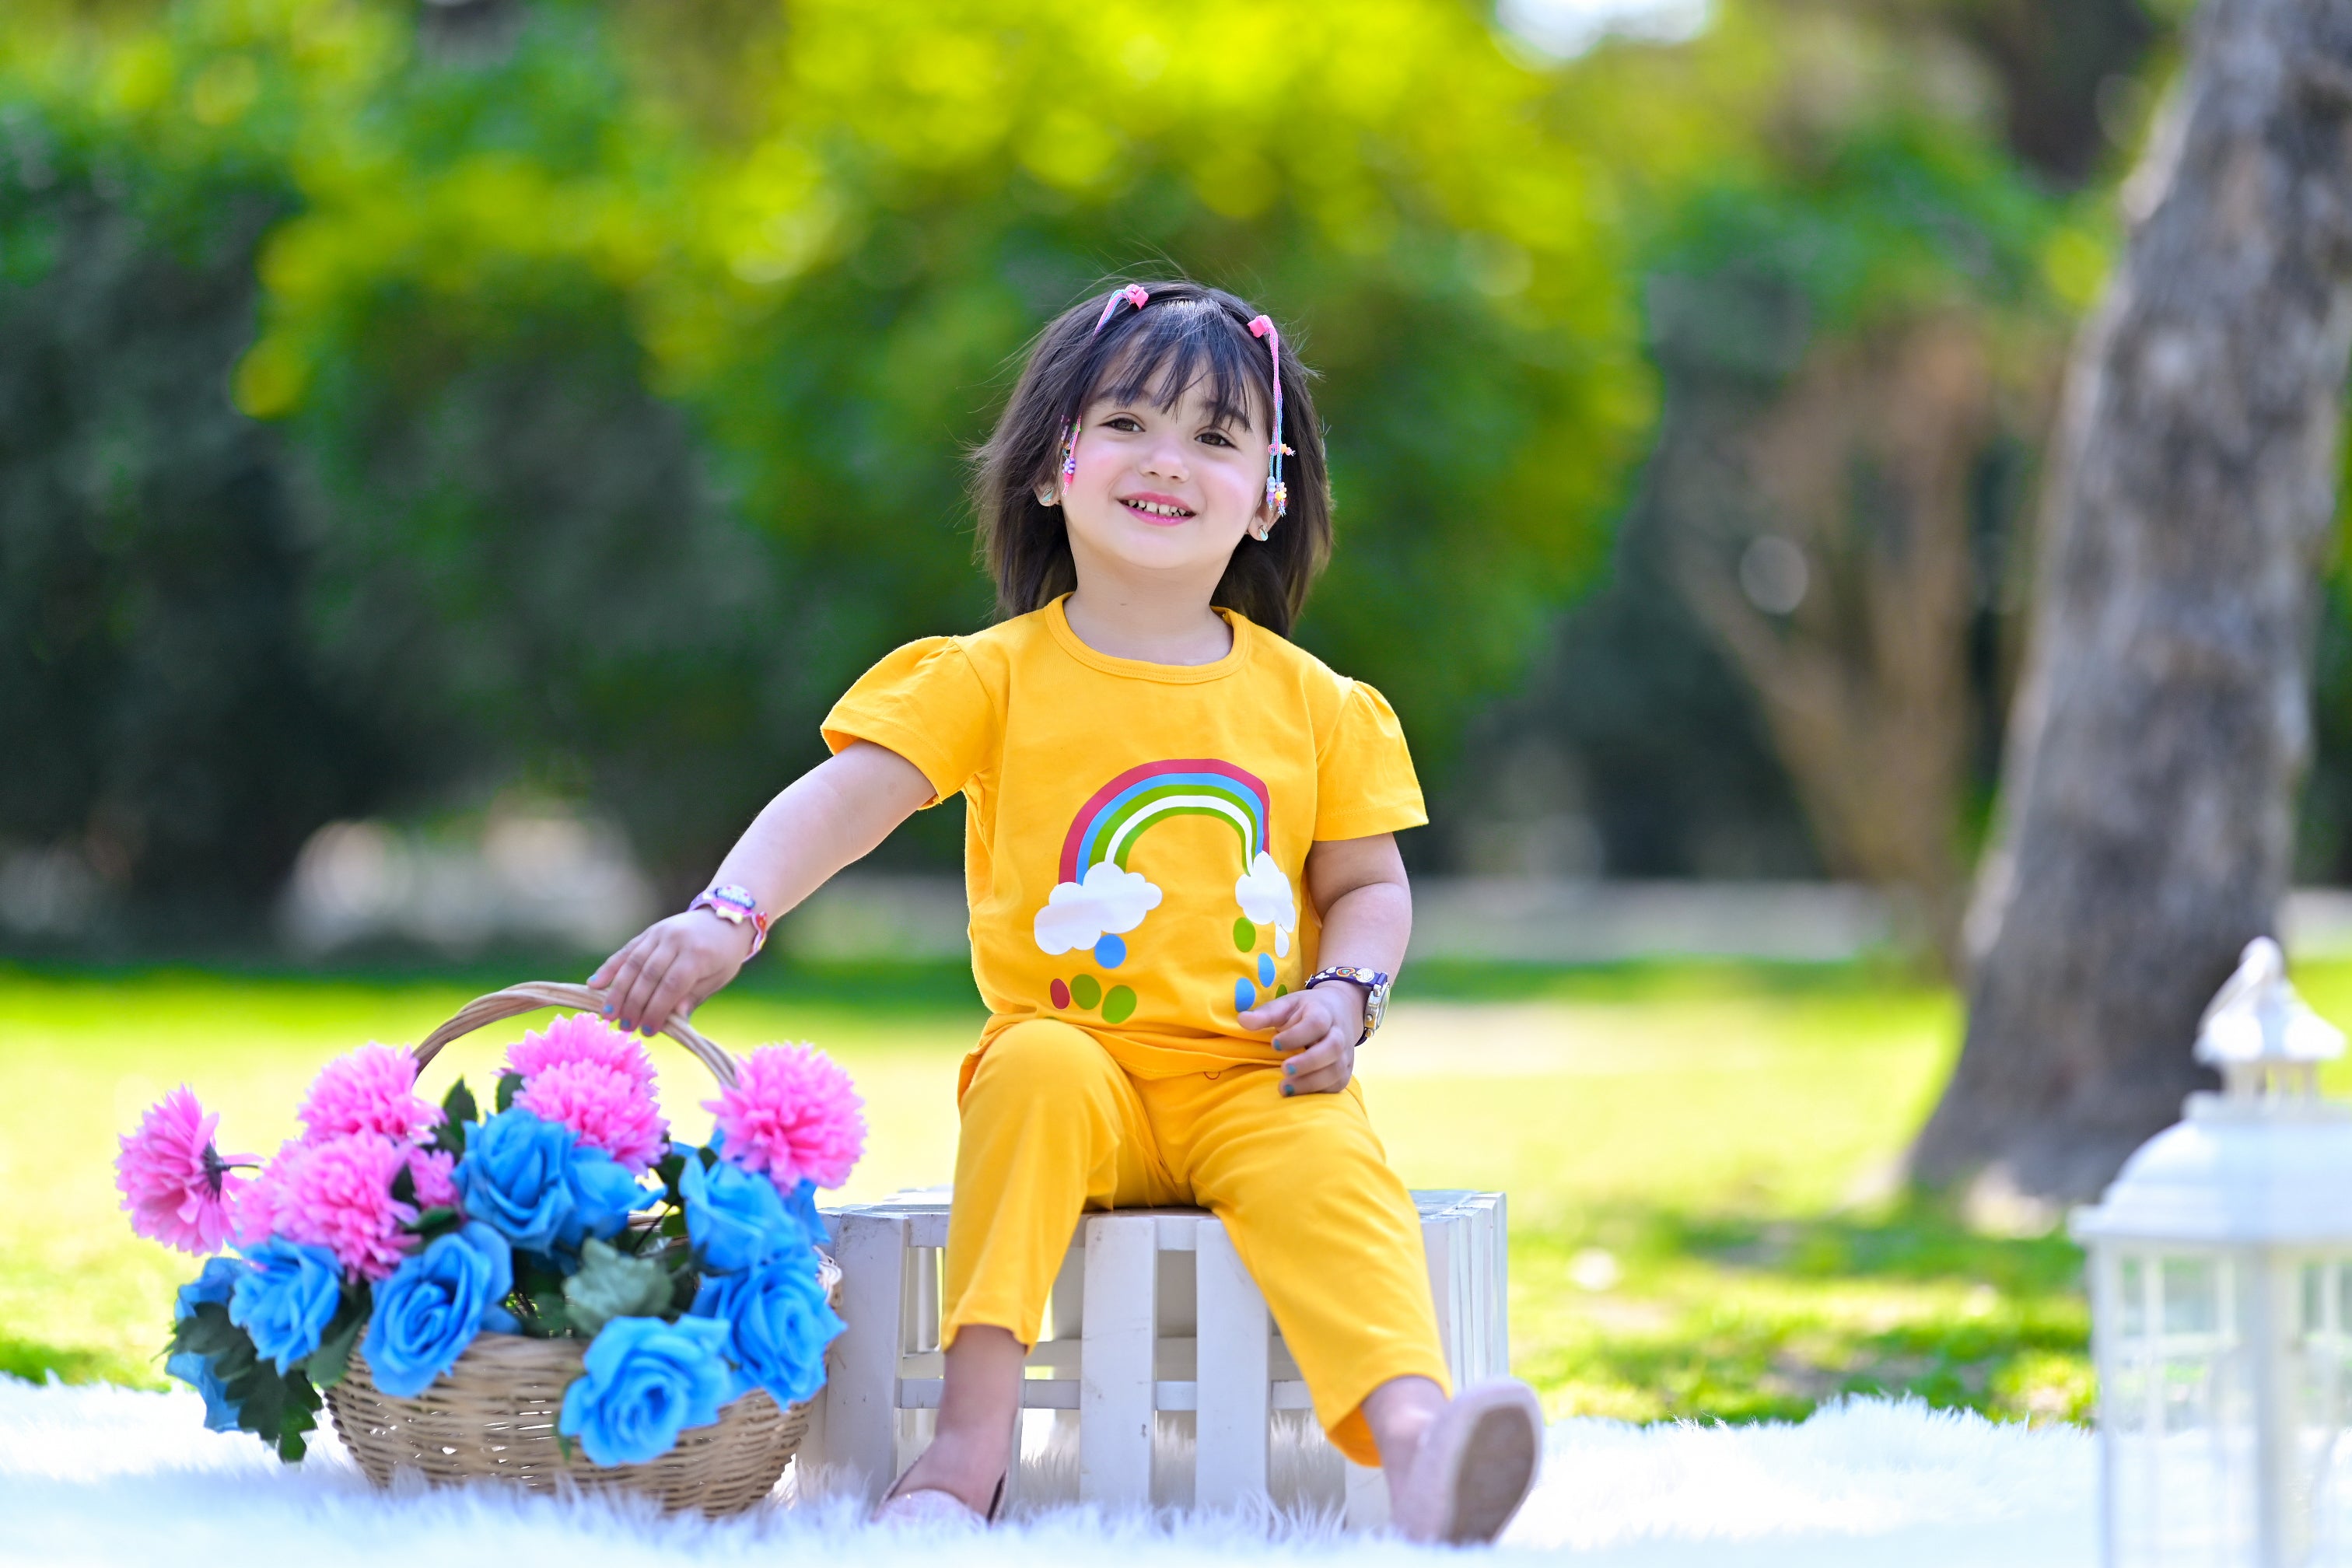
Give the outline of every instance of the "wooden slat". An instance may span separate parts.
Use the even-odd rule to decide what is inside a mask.
[[[1197,1344],[1207,1352],[1197,1356],[1198,1412],[1194,1491],[1196,1508],[1237,1509],[1267,1500],[1271,1323],[1265,1298],[1241,1261],[1223,1224],[1212,1217],[1197,1226]]]
[[[1112,1507],[1147,1508],[1150,1500],[1154,1386],[1154,1308],[1156,1300],[1157,1226],[1152,1217],[1115,1215],[1094,1215],[1086,1222],[1085,1310],[1080,1404],[1079,1500]]]
[[[843,1271],[842,1310],[845,1328],[827,1351],[825,1459],[842,1475],[841,1485],[877,1501],[896,1475],[897,1371],[905,1348],[901,1339],[905,1222],[901,1219],[851,1212],[835,1216],[835,1256]]]

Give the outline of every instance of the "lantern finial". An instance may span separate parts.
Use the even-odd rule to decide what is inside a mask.
[[[2247,943],[2237,970],[2218,992],[2203,1015],[2194,1049],[2197,1059],[2221,1070],[2231,1098],[2316,1094],[2315,1064],[2342,1055],[2346,1037],[2305,1004],[2286,976],[2284,955],[2277,942],[2265,935]]]

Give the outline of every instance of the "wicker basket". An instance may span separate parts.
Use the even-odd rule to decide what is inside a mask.
[[[714,1518],[745,1511],[771,1493],[809,1428],[812,1410],[806,1402],[782,1409],[764,1391],[753,1390],[724,1405],[717,1424],[686,1430],[669,1452],[647,1463],[616,1467],[596,1466],[574,1445],[558,1443],[557,1420],[565,1390],[582,1371],[587,1342],[483,1333],[424,1394],[409,1399],[388,1395],[376,1387],[363,1357],[354,1352],[346,1378],[323,1393],[341,1440],[372,1483],[387,1488],[400,1469],[415,1470],[434,1483],[496,1479],[535,1490],[630,1491],[652,1498],[667,1510],[695,1509]],[[453,1039],[499,1020],[553,1006],[597,1011],[603,995],[582,985],[533,982],[476,999],[415,1049],[420,1069]],[[736,1079],[734,1060],[676,1016],[664,1028],[727,1086]],[[841,1271],[821,1253],[823,1278],[837,1303]]]

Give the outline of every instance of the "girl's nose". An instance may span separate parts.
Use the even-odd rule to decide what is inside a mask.
[[[1144,471],[1161,477],[1181,479],[1186,477],[1188,471],[1183,447],[1181,441],[1172,439],[1155,443],[1144,453],[1140,465]]]

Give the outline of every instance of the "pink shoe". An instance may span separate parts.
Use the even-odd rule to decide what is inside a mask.
[[[1510,1521],[1532,1489],[1539,1468],[1543,1437],[1541,1408],[1528,1385],[1507,1378],[1480,1384],[1458,1394],[1424,1435],[1408,1477],[1391,1500],[1391,1523],[1408,1540],[1461,1545],[1491,1542]]]
[[[982,1514],[948,1491],[933,1489],[921,1489],[890,1494],[875,1510],[870,1521],[878,1525],[932,1527],[983,1528],[988,1521]]]
[[[980,1528],[994,1522],[1003,1507],[1006,1479],[999,1479],[987,1513],[983,1515],[950,1492],[939,1489],[926,1488],[899,1491],[894,1487],[877,1506],[869,1519],[874,1524]]]

